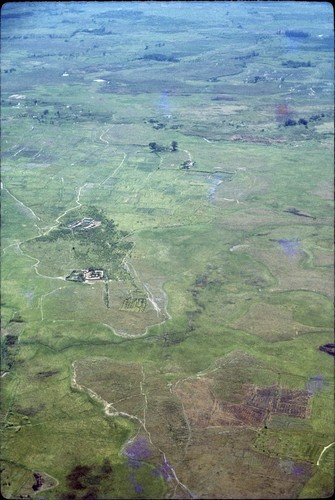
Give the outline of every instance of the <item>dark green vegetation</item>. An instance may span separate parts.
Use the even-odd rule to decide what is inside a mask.
[[[333,15],[330,4],[307,2],[130,2],[6,3],[2,10],[2,122],[1,217],[2,263],[1,397],[2,493],[6,498],[37,495],[50,500],[130,498],[327,498],[334,490],[333,381]],[[94,279],[83,281],[85,269]]]
[[[61,252],[60,259],[65,254],[68,260],[67,264],[76,267],[88,268],[92,267],[105,269],[109,277],[116,277],[122,270],[122,261],[132,248],[132,242],[125,240],[127,232],[118,230],[113,220],[107,219],[102,210],[89,206],[85,209],[76,210],[75,217],[68,214],[61,219],[60,225],[42,235],[35,238],[22,245],[22,249],[25,253],[34,255],[43,262],[45,255],[54,255]],[[55,263],[56,267],[54,269],[52,260],[48,263],[47,274],[53,274],[59,267],[59,262]],[[95,223],[100,224],[94,227]]]

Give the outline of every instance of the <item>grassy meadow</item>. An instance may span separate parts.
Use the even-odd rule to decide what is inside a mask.
[[[171,498],[328,498],[334,492],[333,260],[333,14],[330,4],[312,2],[56,2],[6,3],[1,10],[2,61],[1,236],[1,493],[7,499],[39,497],[47,500]],[[78,283],[67,277],[90,268],[104,271],[104,279]],[[99,223],[89,229],[75,224],[87,218]]]

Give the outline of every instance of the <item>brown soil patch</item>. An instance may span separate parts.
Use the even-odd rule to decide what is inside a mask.
[[[265,455],[250,448],[247,443],[254,441],[256,433],[250,429],[240,428],[230,428],[229,432],[221,433],[216,429],[195,430],[192,434],[192,444],[187,454],[187,464],[179,475],[180,480],[187,484],[191,491],[196,493],[201,492],[201,498],[216,499],[257,499],[274,498],[278,499],[297,498],[299,493],[311,474],[311,467],[307,464],[301,465],[301,475],[297,477],[283,466],[283,460]]]
[[[112,404],[108,413],[122,412],[126,414],[141,426],[140,421],[144,423],[147,430],[150,434],[152,442],[158,457],[162,458],[161,453],[157,453],[159,449],[163,450],[171,463],[175,465],[182,460],[189,433],[181,402],[172,394],[163,378],[149,372],[140,365],[135,363],[124,364],[115,362],[107,358],[89,358],[76,361],[74,365],[76,382],[93,397],[92,391],[106,403]]]
[[[286,389],[282,389],[280,395],[278,399],[274,401],[273,413],[280,414],[302,418],[308,418],[310,415],[310,409],[308,404],[310,399],[309,395],[306,391]]]
[[[274,414],[299,417],[300,418],[308,418],[310,415],[310,410],[309,406],[310,396],[308,392],[303,390],[282,389],[277,386],[262,388],[250,386],[246,400],[246,404],[262,408],[266,408],[270,414]]]
[[[282,460],[273,453],[270,457],[264,452],[262,442],[258,450],[253,448],[260,430],[270,417],[303,420],[309,416],[309,396],[306,391],[281,388],[277,383],[277,374],[270,371],[255,358],[244,353],[233,353],[217,361],[215,368],[205,376],[197,376],[178,381],[171,393],[171,387],[159,373],[150,371],[149,367],[133,363],[128,364],[116,363],[106,358],[93,358],[76,361],[75,366],[76,380],[114,406],[117,411],[124,411],[141,419],[150,435],[153,455],[151,460],[156,466],[162,462],[162,450],[168,461],[174,468],[179,479],[194,493],[204,498],[296,498],[303,485],[311,475],[307,465],[303,465],[301,476],[295,477],[282,467]],[[180,490],[180,498],[188,498],[186,492]],[[266,386],[267,381],[273,385]]]
[[[185,380],[178,385],[175,391],[177,395],[183,403],[184,409],[191,427],[204,429],[209,427],[242,426],[260,427],[266,418],[273,413],[283,415],[305,418],[310,416],[309,403],[310,396],[306,391],[300,390],[282,389],[276,385],[268,387],[258,387],[254,385],[244,385],[240,395],[241,403],[235,403],[225,400],[218,400],[215,396],[212,389],[214,381],[206,377],[189,380]]]
[[[210,425],[219,425],[226,426],[224,425],[251,426],[260,426],[264,420],[265,416],[265,410],[261,408],[253,407],[243,404],[235,404],[223,401],[218,404],[217,411],[213,415],[210,422]]]

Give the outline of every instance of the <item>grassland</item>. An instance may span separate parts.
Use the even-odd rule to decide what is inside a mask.
[[[1,380],[2,494],[8,499],[41,495],[47,500],[134,498],[328,498],[334,490],[333,357],[318,347],[333,343],[333,16],[330,4],[282,2],[131,2],[7,3],[2,10],[2,92],[1,215],[2,271]],[[104,279],[89,284],[66,280],[72,270],[104,269]],[[70,226],[86,216],[102,224],[87,230]]]

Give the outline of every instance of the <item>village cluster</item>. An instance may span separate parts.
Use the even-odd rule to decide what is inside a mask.
[[[86,217],[79,220],[77,220],[70,223],[67,227],[71,229],[73,229],[77,228],[81,230],[91,229],[95,227],[97,227],[101,225],[101,221],[97,221],[92,218]]]
[[[100,269],[88,268],[90,269],[82,270],[76,270],[72,271],[70,275],[66,277],[66,280],[70,281],[81,282],[86,282],[90,283],[105,279],[104,278],[104,270]]]

